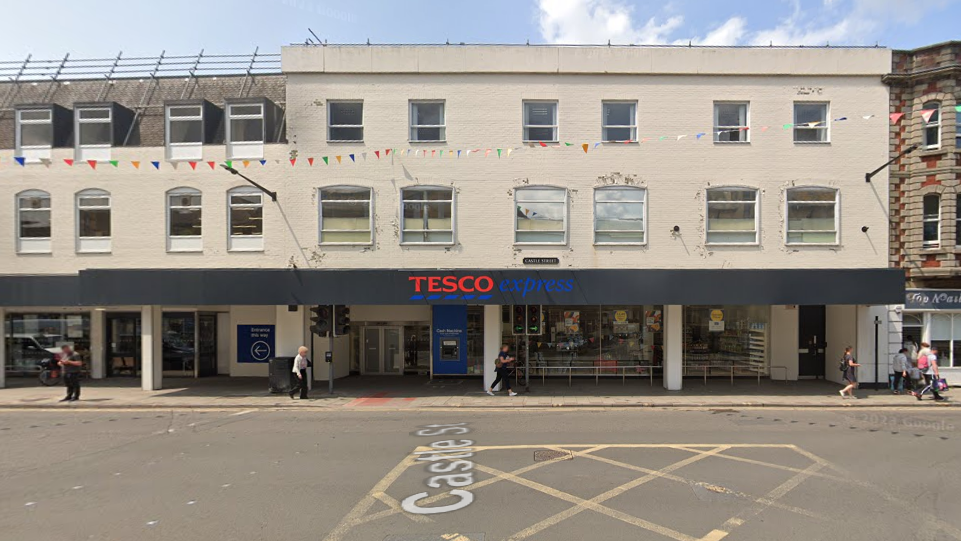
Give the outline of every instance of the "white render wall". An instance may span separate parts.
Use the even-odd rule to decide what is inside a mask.
[[[284,49],[288,86],[286,105],[288,144],[266,145],[267,165],[234,166],[281,196],[277,205],[265,197],[265,251],[254,253],[228,253],[226,190],[245,183],[222,170],[164,163],[159,173],[148,162],[163,157],[163,148],[125,148],[113,150],[119,169],[101,162],[95,172],[83,163],[68,169],[61,160],[72,157],[72,150],[55,150],[52,165],[14,166],[12,150],[0,150],[0,229],[0,274],[71,273],[83,268],[316,268],[517,268],[526,256],[559,257],[562,268],[874,268],[887,266],[887,172],[865,184],[863,175],[888,160],[888,91],[879,78],[891,68],[889,49],[787,49],[475,47],[291,48]],[[341,183],[374,188],[375,233],[372,246],[318,247],[317,188]],[[399,246],[399,189],[420,184],[456,187],[456,243],[451,246],[407,247]],[[785,247],[784,240],[785,189],[798,184],[840,187],[840,244],[834,247]],[[648,242],[646,246],[593,246],[593,188],[614,183],[648,188]],[[541,184],[569,188],[569,241],[565,246],[513,246],[514,188]],[[704,243],[705,189],[726,185],[761,189],[759,246],[711,247]],[[175,187],[193,187],[203,191],[204,252],[200,254],[167,254],[165,192]],[[114,198],[112,254],[76,255],[74,194],[90,188],[109,190]],[[53,254],[16,255],[14,195],[26,189],[45,189],[53,196]],[[585,154],[579,145],[600,140],[602,100],[638,100],[639,136],[655,138],[642,144],[605,144]],[[529,149],[521,143],[522,100],[559,100],[559,137],[574,147]],[[793,101],[830,101],[830,118],[847,117],[847,121],[832,123],[829,145],[795,145],[782,125],[793,121]],[[326,143],[326,101],[332,99],[364,99],[365,142],[361,145]],[[751,145],[715,145],[711,139],[714,100],[750,100]],[[408,143],[409,100],[442,98],[446,103],[447,144]],[[483,158],[484,152],[467,157],[407,158],[407,149],[446,150],[520,148],[509,156]],[[223,147],[206,147],[204,160],[223,161]],[[399,156],[375,158],[374,150],[400,149]],[[677,224],[682,232],[677,238],[668,231]],[[129,160],[142,160],[140,170],[133,169]],[[692,135],[708,132],[700,142]]]

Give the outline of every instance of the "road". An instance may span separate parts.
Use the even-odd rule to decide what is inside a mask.
[[[961,414],[950,410],[678,410],[634,409],[509,411],[443,410],[391,412],[221,411],[0,411],[0,538],[14,540],[198,540],[435,541],[673,539],[682,541],[753,540],[886,539],[961,540]],[[444,513],[418,514],[403,511],[401,501],[420,493],[428,493],[414,502],[423,509],[464,506]],[[448,483],[463,484],[461,496],[441,496]]]

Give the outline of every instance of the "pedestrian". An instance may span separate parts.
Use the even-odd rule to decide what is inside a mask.
[[[58,363],[62,368],[63,372],[63,377],[66,389],[66,397],[60,400],[60,402],[66,402],[79,401],[81,388],[80,380],[83,364],[82,358],[68,345],[61,346],[61,354]]]
[[[908,348],[901,348],[894,358],[892,366],[894,380],[893,381],[893,394],[900,394],[902,382],[903,382],[904,386],[907,386],[908,369],[910,368],[910,364],[908,360]]]
[[[858,384],[857,377],[857,369],[860,365],[856,361],[852,353],[853,347],[848,345],[845,349],[841,364],[844,368],[843,373],[843,380],[847,382],[847,386],[839,392],[842,398],[846,396],[855,397],[853,390],[857,388]]]
[[[310,361],[307,356],[309,349],[302,345],[298,350],[298,354],[293,361],[292,373],[296,375],[298,387],[291,386],[289,395],[292,400],[299,386],[300,396],[298,397],[302,400],[308,399],[308,395],[309,383],[307,370],[310,365]]]
[[[518,394],[513,392],[510,381],[511,369],[511,364],[515,359],[509,355],[509,345],[503,344],[501,350],[495,363],[496,378],[486,393],[494,397],[494,389],[498,383],[503,381],[504,385],[508,392],[509,396],[515,396]]]
[[[904,339],[902,346],[907,350],[906,355],[910,362],[915,363],[918,355],[918,346],[914,339],[912,335],[907,335]]]
[[[931,348],[925,363],[919,358],[918,368],[922,371],[925,384],[921,391],[915,394],[917,400],[921,401],[925,392],[929,390],[932,392],[935,401],[941,401],[945,398],[939,395],[937,388],[937,380],[939,379],[938,352],[938,348]]]
[[[929,342],[921,342],[921,348],[918,352],[916,356],[912,359],[914,366],[919,366],[921,360],[926,359],[931,353],[931,348]]]

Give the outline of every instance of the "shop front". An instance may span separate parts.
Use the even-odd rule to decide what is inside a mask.
[[[961,290],[943,289],[907,289],[902,316],[902,330],[900,342],[904,344],[926,342],[939,350],[939,365],[949,380],[956,381],[961,375]]]

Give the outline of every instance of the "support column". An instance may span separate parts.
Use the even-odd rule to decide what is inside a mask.
[[[141,317],[141,339],[142,345],[141,349],[142,363],[142,390],[162,390],[162,372],[163,368],[162,345],[162,306],[143,306]]]
[[[308,342],[307,319],[306,315],[307,311],[298,306],[296,311],[291,312],[287,305],[276,306],[276,340],[274,356],[281,357],[296,357],[300,346],[306,346],[310,350],[312,345]],[[308,388],[312,390],[312,384],[314,377],[313,373],[318,371],[328,369],[324,360],[323,352],[316,352],[311,350],[307,354],[314,363],[314,368],[308,368]]]
[[[499,305],[484,305],[484,348],[483,371],[484,388],[488,389],[496,377],[495,370],[495,362],[502,344],[502,307]]]
[[[90,318],[90,367],[92,379],[103,379],[105,375],[105,313],[101,311],[92,311]]]
[[[7,336],[0,336],[0,389],[5,388],[5,382],[7,359],[7,353],[6,348]],[[0,329],[4,329],[5,316],[5,312],[4,308],[0,307]]]
[[[663,374],[663,384],[665,389],[674,391],[682,389],[683,369],[683,305],[664,305],[664,351]]]

